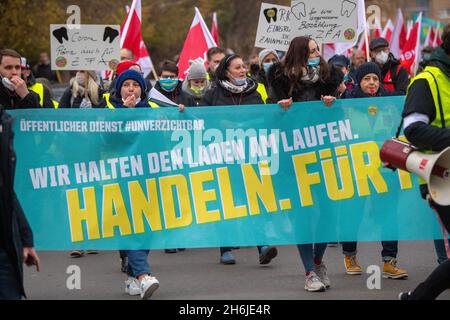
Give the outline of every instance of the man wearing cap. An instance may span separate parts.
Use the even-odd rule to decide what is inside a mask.
[[[334,55],[333,57],[329,59],[328,63],[337,67],[340,68],[344,75],[344,83],[347,90],[347,91],[351,92],[353,90],[354,84],[354,80],[350,75],[350,60],[346,57],[343,55]]]
[[[384,88],[391,92],[395,96],[406,95],[407,90],[410,80],[410,76],[406,68],[401,65],[400,61],[396,59],[389,49],[389,44],[385,38],[376,38],[371,41],[369,46],[370,50],[370,56],[373,61],[378,64],[382,72],[382,81]]]
[[[39,96],[35,93],[28,90],[26,83],[21,77],[21,58],[20,54],[13,50],[9,49],[0,50],[0,109],[39,108]]]

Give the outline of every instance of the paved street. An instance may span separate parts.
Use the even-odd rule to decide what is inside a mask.
[[[259,266],[257,248],[243,248],[233,251],[238,264],[231,266],[219,265],[219,249],[189,249],[185,252],[169,255],[161,251],[155,251],[150,254],[150,260],[153,272],[160,282],[160,287],[153,296],[153,300],[227,300],[254,299],[258,300],[339,299],[353,299],[376,300],[397,299],[398,293],[413,288],[428,276],[436,265],[433,242],[400,242],[399,266],[408,270],[410,276],[408,280],[381,280],[381,290],[368,290],[366,283],[369,275],[355,276],[344,275],[343,257],[340,248],[328,248],[325,257],[333,287],[325,293],[309,293],[303,290],[304,282],[303,269],[295,246],[279,247],[279,256],[268,266]],[[98,255],[89,255],[79,259],[71,259],[68,252],[41,252],[42,270],[38,275],[34,269],[26,269],[25,282],[29,299],[87,299],[91,300],[100,299],[114,300],[125,299],[140,299],[125,294],[123,283],[125,275],[120,272],[119,254],[115,252],[102,252]],[[369,244],[365,243],[359,246],[359,260],[363,267],[380,263],[381,244]],[[66,286],[68,275],[66,271],[69,265],[78,265],[81,269],[81,290],[68,290]],[[440,299],[450,299],[450,292],[446,292]]]

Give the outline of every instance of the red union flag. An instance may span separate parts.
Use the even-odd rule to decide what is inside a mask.
[[[396,58],[398,58],[402,55],[404,44],[405,46],[406,38],[406,30],[405,28],[403,15],[401,9],[397,9],[397,16],[396,25],[395,25],[390,44],[391,51]]]
[[[219,40],[218,25],[217,14],[215,11],[213,14],[212,29],[211,31],[213,38],[217,45],[219,45]]]
[[[418,58],[419,54],[418,53],[420,46],[421,25],[422,17],[422,13],[420,13],[414,25],[411,30],[407,41],[403,49],[403,53],[401,56],[400,60],[403,66],[407,69],[410,74],[413,74],[416,70],[418,66]]]
[[[182,51],[180,57],[178,65],[179,69],[179,79],[183,81],[186,77],[186,73],[190,66],[189,61],[193,60],[204,63],[206,64],[207,60],[206,54],[209,49],[217,46],[217,45],[212,36],[204,21],[198,8],[194,8],[196,13],[193,22],[191,26]]]
[[[121,43],[120,41],[121,48],[126,48],[133,52],[136,61],[141,67],[145,77],[152,71],[153,65],[150,57],[144,42],[142,38],[141,27],[142,14],[141,5],[141,0],[133,0],[132,4],[124,23],[121,29]]]

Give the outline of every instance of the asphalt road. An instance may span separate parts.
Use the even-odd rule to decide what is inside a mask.
[[[236,265],[226,266],[219,264],[219,249],[191,249],[170,255],[160,251],[151,252],[150,258],[153,274],[160,282],[160,287],[153,296],[152,300],[299,300],[307,299],[314,300],[396,300],[400,291],[408,291],[424,280],[437,265],[433,242],[400,242],[399,266],[408,270],[409,280],[381,280],[381,290],[368,290],[367,281],[370,275],[365,273],[360,276],[349,276],[344,273],[343,257],[340,248],[328,248],[325,257],[331,280],[331,289],[324,293],[309,293],[304,290],[304,273],[296,246],[279,247],[279,255],[269,266],[259,266],[256,248],[242,248],[233,252],[237,261]],[[125,275],[120,272],[120,260],[117,252],[101,252],[97,255],[89,255],[79,259],[71,259],[68,252],[39,252],[42,263],[42,269],[40,273],[28,268],[25,272],[25,284],[28,298],[32,300],[52,299],[59,300],[120,300],[125,299],[139,300],[139,297],[131,297],[124,293]],[[381,245],[377,243],[366,243],[359,246],[359,261],[365,269],[370,265],[381,265]],[[81,290],[68,290],[66,284],[68,277],[67,268],[72,265],[80,266],[81,273]],[[450,292],[446,292],[439,299],[450,300]]]

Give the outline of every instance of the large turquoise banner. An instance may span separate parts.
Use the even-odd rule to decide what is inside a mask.
[[[16,191],[35,234],[36,246],[42,250],[99,249],[147,249],[299,244],[315,242],[399,240],[429,240],[440,236],[436,217],[419,195],[417,179],[406,173],[382,168],[378,153],[384,141],[394,136],[400,121],[404,97],[336,101],[330,109],[319,102],[295,104],[288,112],[275,105],[192,108],[180,113],[174,108],[127,110],[19,110],[10,112],[15,119],[15,147],[17,154]]]

